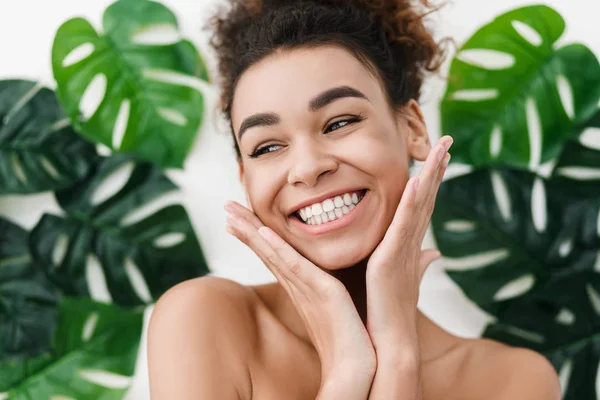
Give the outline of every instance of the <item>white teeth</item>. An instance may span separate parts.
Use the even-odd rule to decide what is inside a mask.
[[[322,205],[323,207],[323,211],[326,212],[330,212],[334,210],[335,206],[334,207],[334,202],[330,199],[326,199],[328,200],[323,201]]]
[[[341,196],[336,196],[334,199],[334,206],[337,208],[341,208],[344,204],[344,202]]]
[[[302,219],[302,220],[306,222],[308,218],[307,219],[306,214],[304,209],[301,209],[300,211],[300,215]]]
[[[323,210],[321,203],[316,203],[312,205],[312,214],[317,216],[321,214],[322,214]]]
[[[343,198],[344,204],[348,206],[351,204],[352,204],[351,196],[349,194],[345,194]]]
[[[300,209],[297,213],[301,220],[310,225],[317,225],[341,218],[346,215],[359,203],[363,196],[356,192],[351,194],[349,193],[335,197],[331,199],[327,199],[320,203],[316,203],[310,206]]]

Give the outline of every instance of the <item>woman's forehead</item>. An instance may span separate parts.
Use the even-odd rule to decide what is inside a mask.
[[[243,73],[236,87],[233,99],[231,116],[235,126],[247,115],[259,112],[268,112],[283,108],[305,110],[309,101],[317,94],[332,87],[343,86],[353,87],[369,96],[373,96],[379,88],[376,80],[367,68],[351,53],[341,48],[333,46],[320,47],[282,52],[268,57],[251,67]]]

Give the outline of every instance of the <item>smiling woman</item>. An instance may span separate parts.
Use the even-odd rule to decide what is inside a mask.
[[[152,315],[149,337],[149,366],[153,399],[394,399],[558,399],[558,381],[552,366],[539,354],[486,340],[467,340],[447,333],[417,310],[419,287],[425,268],[440,255],[434,250],[420,250],[439,186],[449,160],[450,137],[444,137],[432,149],[418,101],[425,73],[439,69],[443,53],[423,24],[423,17],[430,7],[426,2],[414,4],[407,0],[370,1],[364,0],[231,0],[229,8],[213,17],[210,26],[216,32],[212,43],[218,54],[222,89],[221,108],[231,127],[248,208],[232,202],[225,205],[229,214],[226,229],[253,250],[277,278],[277,283],[246,287],[224,279],[206,277],[179,284],[161,298]],[[409,177],[411,159],[426,162],[418,177]]]

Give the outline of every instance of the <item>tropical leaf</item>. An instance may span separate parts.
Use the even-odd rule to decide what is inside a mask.
[[[3,396],[8,396],[7,392],[11,389],[19,385],[29,377],[34,375],[53,363],[54,359],[50,349],[48,351],[37,357],[23,358],[17,358],[0,361],[0,398],[5,399]]]
[[[0,218],[0,362],[38,356],[49,350],[53,333],[58,322],[58,311],[57,306],[60,296],[58,289],[53,286],[39,267],[32,262],[28,246],[28,232],[20,227],[7,220]],[[0,378],[0,387],[4,378]]]
[[[95,146],[82,138],[74,132],[55,95],[50,89],[44,88],[35,82],[23,80],[0,80],[0,194],[26,194],[60,189],[71,185],[86,174],[96,155]]]
[[[434,235],[438,246],[446,258],[447,273],[469,298],[496,319],[485,331],[483,335],[513,345],[531,348],[546,355],[567,380],[571,376],[564,399],[595,399],[595,379],[600,359],[600,196],[594,198],[570,191],[563,179],[544,179],[531,173],[507,168],[477,170],[467,175],[446,181],[440,188],[432,221]],[[572,157],[568,154],[563,154],[565,160]]]
[[[155,162],[160,166],[182,168],[184,160],[200,127],[203,113],[203,98],[200,92],[172,78],[176,73],[188,78],[193,77],[207,79],[207,70],[192,42],[180,39],[162,44],[147,43],[140,35],[155,28],[177,30],[177,20],[173,13],[161,3],[145,0],[119,0],[106,9],[103,19],[103,34],[99,34],[89,22],[81,18],[74,18],[67,21],[58,29],[52,48],[52,64],[54,76],[57,82],[59,98],[77,131],[87,137],[116,150],[135,153],[144,160]],[[83,101],[87,99],[99,96],[98,101]]]
[[[143,311],[126,310],[107,304],[96,303],[88,299],[75,299],[63,298],[60,305],[60,324],[54,337],[52,354],[43,359],[35,359],[35,373],[28,375],[21,373],[23,362],[3,363],[0,367],[4,375],[15,376],[19,374],[25,379],[13,383],[13,387],[7,392],[7,399],[20,400],[60,398],[113,400],[122,399],[129,386],[135,367],[143,323]],[[4,378],[0,378],[1,385]]]
[[[442,131],[453,136],[455,140],[452,152],[452,161],[481,166],[502,164],[520,168],[533,168],[556,157],[560,152],[565,141],[577,133],[573,131],[577,125],[588,120],[596,111],[600,94],[600,65],[595,55],[582,44],[571,44],[557,49],[556,42],[564,32],[565,22],[557,12],[547,6],[537,5],[514,10],[502,15],[483,27],[461,47],[451,66],[447,91],[441,105]]]
[[[593,198],[600,198],[600,111],[593,118],[580,128],[582,133],[577,140],[573,139],[568,141],[559,157],[553,170],[553,180],[561,182],[562,187],[570,193],[575,193],[579,196]]]
[[[45,214],[31,233],[30,243],[34,257],[54,283],[68,295],[77,296],[90,296],[90,290],[86,277],[94,265],[103,272],[109,294],[115,303],[127,306],[151,303],[172,286],[182,281],[207,274],[208,270],[202,251],[184,207],[180,204],[170,204],[156,210],[148,208],[150,201],[158,201],[178,190],[159,168],[150,163],[134,163],[132,157],[126,154],[117,154],[98,163],[87,177],[72,187],[56,193],[57,201],[68,215],[64,217]],[[106,198],[102,189],[126,172],[130,172],[123,187]]]

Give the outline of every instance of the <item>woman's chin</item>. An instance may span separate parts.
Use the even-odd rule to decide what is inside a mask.
[[[325,270],[332,271],[339,270],[351,267],[361,262],[368,256],[369,252],[362,252],[356,250],[352,251],[341,251],[327,252],[324,254],[315,254],[313,259],[311,259],[314,264]]]

